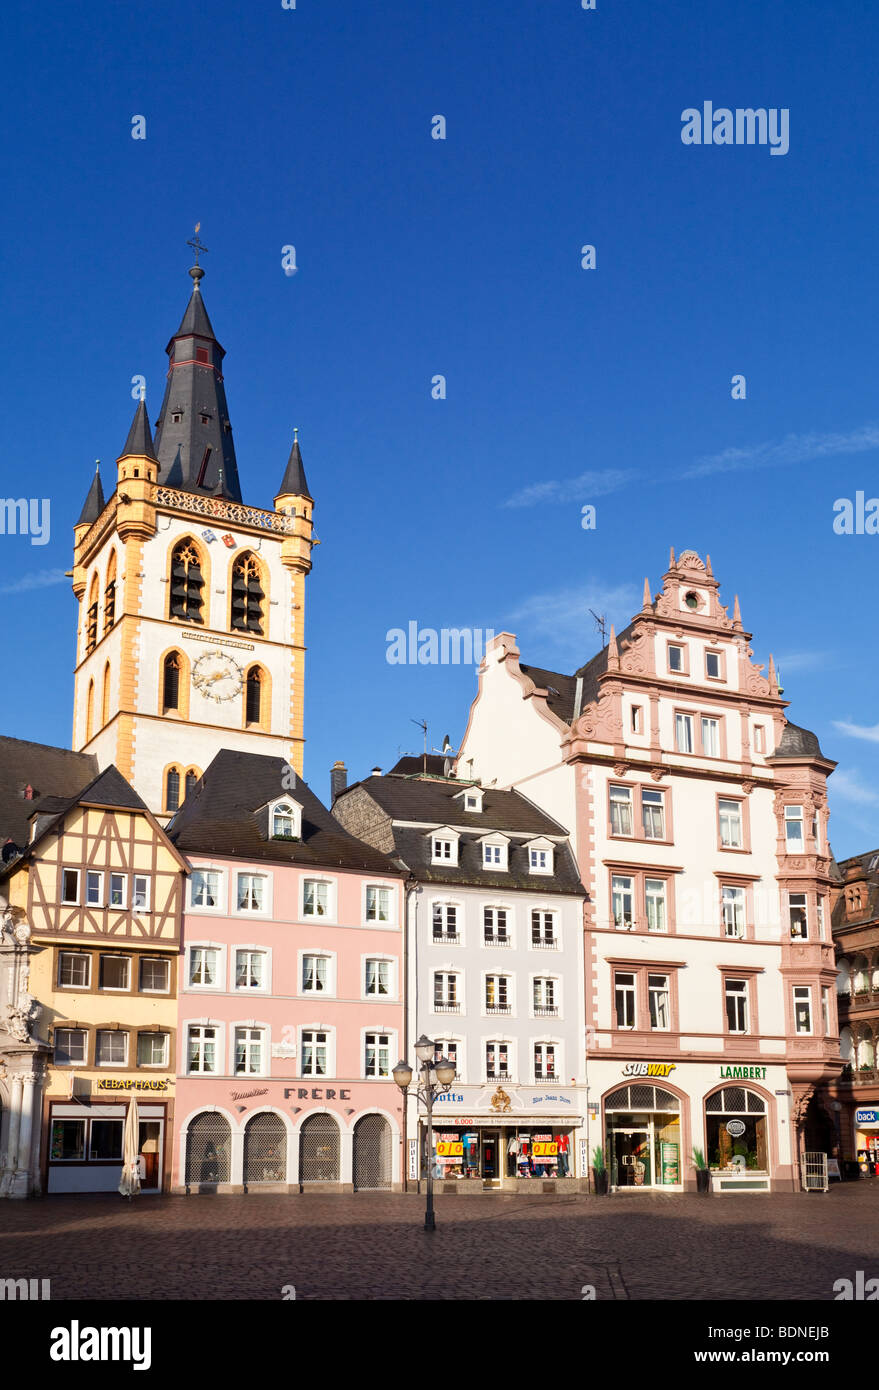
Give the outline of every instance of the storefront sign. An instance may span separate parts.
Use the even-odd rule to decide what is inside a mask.
[[[533,1095],[528,1099],[528,1103],[535,1105],[550,1103],[558,1103],[568,1105],[573,1104],[570,1098],[560,1094],[543,1094],[541,1095]]]
[[[345,1100],[350,1099],[350,1089],[318,1088],[307,1088],[303,1087],[295,1088],[290,1087],[284,1089],[284,1099],[336,1099]]]
[[[879,1124],[879,1109],[865,1108],[858,1108],[855,1112],[855,1123],[858,1125],[874,1125]]]
[[[679,1144],[669,1141],[661,1141],[662,1185],[677,1185],[680,1181]]]
[[[746,1130],[746,1125],[742,1120],[732,1119],[727,1122],[725,1127],[728,1134],[734,1138],[742,1136]]]
[[[449,1104],[459,1104],[463,1103],[464,1099],[463,1095],[450,1092],[437,1095],[434,1099],[434,1104],[444,1103]]]
[[[720,1066],[720,1075],[722,1079],[761,1080],[765,1080],[766,1066]]]
[[[438,1140],[436,1144],[436,1153],[438,1157],[463,1157],[463,1142],[457,1142],[445,1140]]]
[[[672,1063],[642,1062],[630,1062],[625,1064],[622,1070],[622,1076],[652,1076],[666,1078],[676,1069],[676,1064]]]
[[[554,1142],[538,1141],[536,1138],[533,1143],[532,1150],[534,1157],[543,1157],[556,1156],[558,1153],[558,1145]]]
[[[100,1078],[95,1085],[98,1091],[167,1091],[170,1083],[169,1079],[123,1079],[119,1080],[108,1078]]]
[[[260,1096],[268,1093],[268,1088],[258,1088],[243,1092],[235,1091],[230,1093],[233,1101],[243,1100]]]
[[[418,1176],[418,1160],[417,1139],[411,1137],[408,1142],[408,1178],[411,1180],[417,1180]]]

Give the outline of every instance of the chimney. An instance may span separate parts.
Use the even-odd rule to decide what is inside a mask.
[[[347,770],[343,760],[336,760],[331,770],[331,804],[346,790],[347,784]]]
[[[27,784],[24,790],[24,799],[29,800],[34,800],[34,791],[33,787],[29,784]]]
[[[376,766],[371,769],[370,776],[382,776],[382,771],[381,767]]]

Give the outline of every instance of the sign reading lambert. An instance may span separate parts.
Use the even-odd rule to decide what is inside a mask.
[[[720,1078],[725,1079],[738,1079],[765,1080],[766,1066],[740,1066],[720,1065]]]

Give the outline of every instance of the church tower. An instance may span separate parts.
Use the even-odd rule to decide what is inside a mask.
[[[224,351],[215,336],[200,290],[204,269],[196,263],[189,272],[194,284],[184,316],[166,351],[170,362],[154,441],[143,400],[139,404],[117,466],[112,494],[105,499],[100,473],[96,471],[74,532],[73,588],[79,604],[74,702],[73,749],[95,753],[102,768],[114,762],[157,816],[170,816],[219,749],[230,748],[284,757],[301,775],[303,744],[305,578],[311,567],[313,500],[308,490],[298,440],[294,443],[272,511],[243,504],[223,378]]]

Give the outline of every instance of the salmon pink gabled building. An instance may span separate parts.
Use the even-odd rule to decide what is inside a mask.
[[[401,1179],[401,1096],[390,1074],[403,1046],[402,962],[404,871],[389,858],[348,834],[282,758],[221,750],[171,823],[170,836],[191,865],[186,890],[179,998],[179,1083],[173,1188],[177,1192],[338,1191],[398,1187]]]

